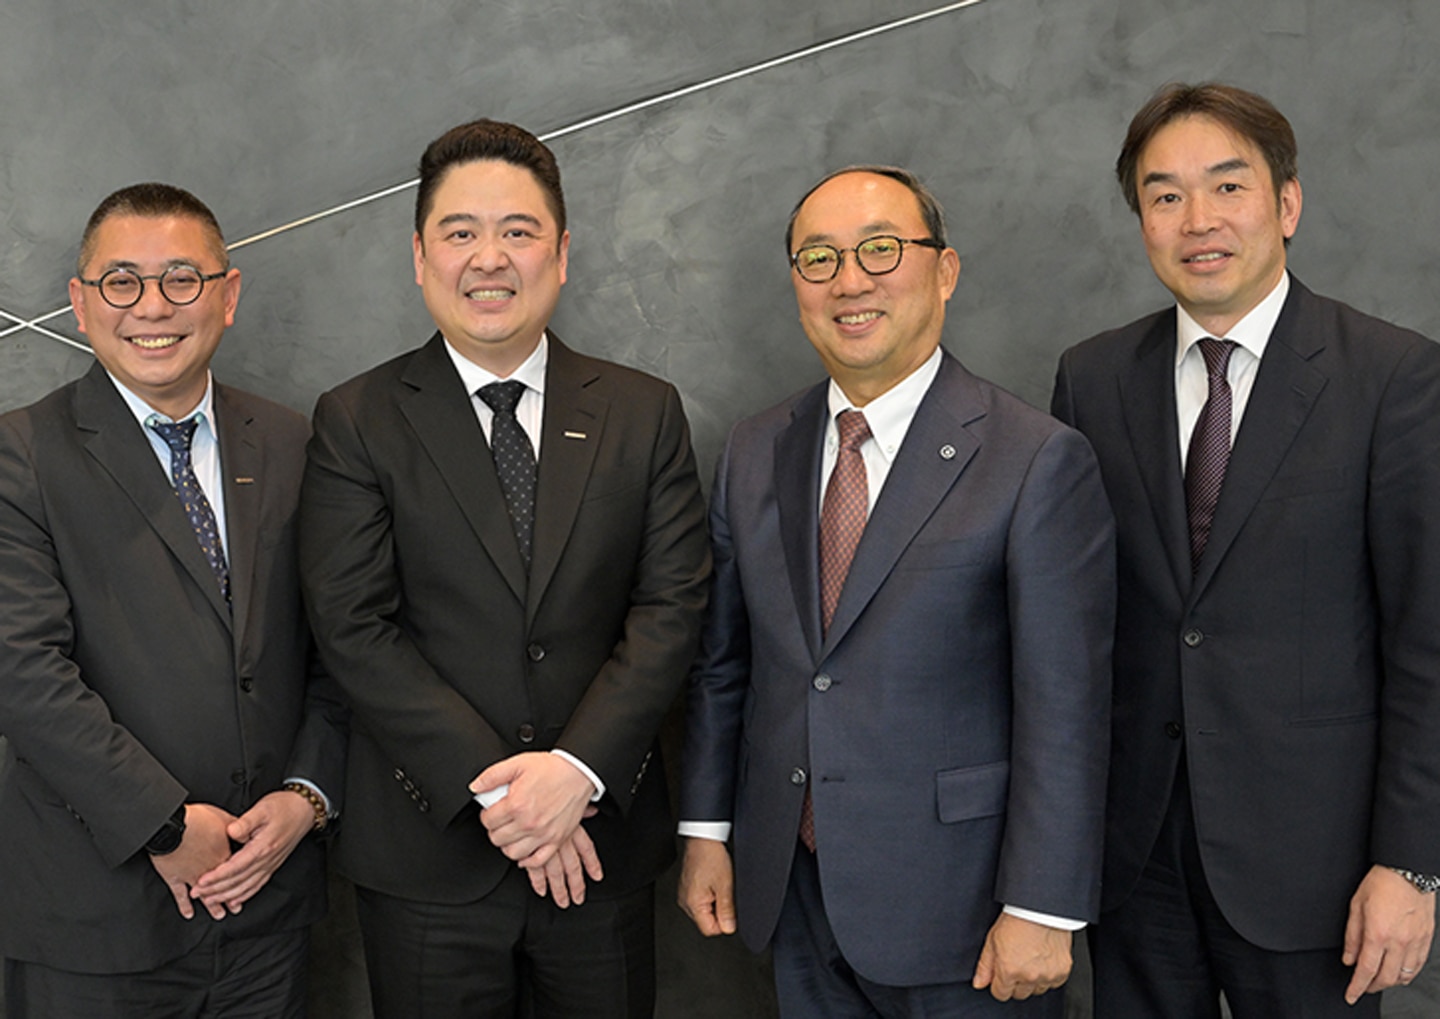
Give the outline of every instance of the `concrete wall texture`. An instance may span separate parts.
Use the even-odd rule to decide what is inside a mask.
[[[1310,287],[1433,336],[1439,335],[1440,193],[1440,7],[1431,0],[983,0],[712,85],[573,131],[591,118],[943,6],[939,0],[832,0],[778,5],[765,0],[310,1],[304,5],[4,0],[0,23],[0,410],[25,404],[82,372],[90,362],[68,310],[31,329],[21,324],[62,308],[85,215],[111,189],[149,178],[183,184],[213,205],[232,242],[411,179],[423,145],[449,126],[482,114],[518,122],[552,140],[565,177],[573,237],[570,278],[554,326],[573,346],[671,378],[684,394],[706,476],[729,424],[819,377],[820,368],[797,325],[781,243],[790,205],[822,172],[853,162],[896,162],[919,171],[945,203],[965,268],[950,310],[946,344],[974,369],[1044,407],[1057,354],[1072,342],[1161,305],[1167,296],[1151,274],[1111,170],[1129,115],[1166,80],[1224,79],[1266,94],[1293,120],[1306,205],[1290,265]],[[432,329],[410,269],[411,190],[392,195],[236,250],[245,283],[238,319],[216,358],[217,375],[308,412],[318,392],[424,339]],[[662,891],[662,1016],[768,1016],[763,967],[739,951],[690,938]],[[358,948],[340,885],[335,918],[317,935],[317,1017],[366,1015]],[[1439,980],[1427,980],[1386,1000],[1387,1016],[1440,1015]]]

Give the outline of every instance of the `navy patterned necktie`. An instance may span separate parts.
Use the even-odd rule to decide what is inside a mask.
[[[1192,572],[1197,571],[1208,540],[1231,449],[1232,415],[1232,392],[1227,378],[1228,364],[1236,343],[1206,337],[1197,342],[1207,367],[1208,396],[1197,420],[1188,448],[1185,476],[1185,485],[1192,565]]]
[[[525,388],[524,383],[514,380],[487,384],[477,394],[493,411],[490,436],[490,448],[524,566],[528,574],[532,560],[537,464],[530,440],[516,417],[516,408]]]
[[[193,417],[180,423],[152,421],[147,424],[166,441],[171,451],[171,470],[173,486],[228,604],[231,596],[228,568],[215,516],[209,501],[199,483],[192,466],[191,449],[193,437],[198,425],[198,419]]]

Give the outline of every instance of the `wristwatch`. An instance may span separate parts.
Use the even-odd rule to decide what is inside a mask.
[[[186,807],[182,804],[145,845],[146,851],[153,856],[162,856],[174,852],[181,844],[186,828]]]
[[[1440,891],[1440,876],[1421,874],[1393,866],[1391,869],[1409,882],[1421,893],[1432,893]]]

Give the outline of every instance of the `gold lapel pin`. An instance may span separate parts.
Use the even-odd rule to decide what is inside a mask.
[[[237,485],[251,485],[255,483],[255,478],[246,476],[248,477],[236,477],[234,480]]]
[[[587,433],[567,430],[562,433],[565,438],[583,440],[587,438]]]

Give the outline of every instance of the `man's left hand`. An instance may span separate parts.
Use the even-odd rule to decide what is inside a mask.
[[[281,790],[267,794],[228,826],[227,832],[231,841],[243,844],[228,860],[203,875],[192,886],[191,895],[209,907],[222,903],[232,913],[238,913],[244,903],[260,890],[315,824],[315,811],[309,800],[294,791]]]
[[[577,829],[596,787],[579,769],[561,756],[546,752],[526,752],[500,761],[485,770],[470,785],[471,792],[476,793],[508,785],[508,793],[503,799],[482,811],[480,816],[492,842],[510,859],[529,869],[543,867]]]
[[[1070,932],[1046,926],[1002,912],[988,933],[972,983],[977,990],[989,989],[994,998],[1001,1001],[1022,1000],[1062,986],[1068,978],[1072,965]]]
[[[1354,973],[1345,994],[1346,1001],[1353,1005],[1364,994],[1377,992],[1398,984],[1410,984],[1428,958],[1435,925],[1436,897],[1435,893],[1422,893],[1406,879],[1388,867],[1377,865],[1372,867],[1351,899],[1342,957],[1344,965],[1354,967]]]

